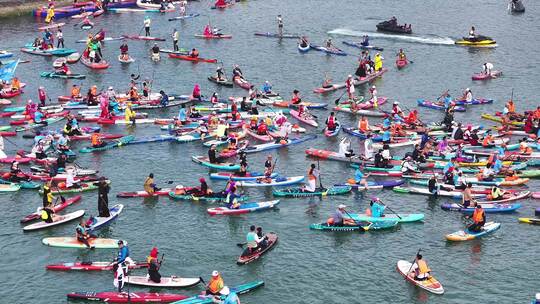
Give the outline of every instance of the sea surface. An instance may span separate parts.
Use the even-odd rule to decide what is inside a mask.
[[[231,217],[209,216],[206,211],[209,204],[173,201],[166,197],[155,199],[115,199],[116,192],[141,190],[146,176],[153,172],[159,185],[196,185],[200,177],[208,177],[208,170],[191,161],[190,156],[207,154],[201,143],[178,144],[173,142],[129,146],[100,153],[80,154],[76,161],[80,165],[98,170],[112,181],[110,205],[123,203],[125,210],[114,223],[99,232],[100,237],[122,238],[128,241],[132,259],[143,260],[155,245],[164,255],[161,275],[208,278],[213,270],[219,270],[229,286],[260,279],[265,281],[265,287],[241,297],[242,303],[527,303],[538,290],[538,227],[518,223],[517,217],[532,217],[538,201],[523,200],[520,211],[509,215],[488,215],[488,219],[502,223],[502,228],[492,235],[479,240],[455,244],[446,243],[444,235],[464,228],[465,220],[460,213],[441,210],[440,205],[448,200],[396,193],[386,190],[322,198],[283,198],[277,210]],[[311,92],[320,85],[326,72],[338,83],[355,71],[359,50],[342,45],[341,40],[358,41],[363,34],[369,34],[373,44],[384,48],[385,66],[390,70],[375,82],[380,95],[399,101],[405,109],[414,109],[418,98],[435,99],[447,88],[454,97],[469,86],[475,96],[495,99],[494,104],[469,107],[466,113],[456,113],[456,121],[491,127],[493,123],[480,119],[480,113],[500,111],[512,93],[519,112],[537,106],[540,75],[539,1],[525,1],[527,11],[521,15],[509,15],[505,1],[410,1],[320,1],[253,1],[240,2],[227,10],[211,10],[209,1],[189,2],[189,12],[199,12],[200,17],[183,21],[167,21],[177,13],[152,14],[152,35],[168,39],[158,44],[163,48],[172,48],[171,35],[174,28],[180,30],[180,47],[199,49],[202,57],[219,59],[229,73],[233,64],[239,64],[247,79],[258,85],[267,80],[286,98],[297,88],[306,100],[332,103],[342,92],[322,96]],[[15,193],[0,194],[0,298],[2,303],[64,303],[70,291],[113,291],[113,273],[54,272],[45,270],[45,264],[82,260],[111,261],[116,252],[110,250],[89,251],[45,247],[40,241],[45,237],[74,235],[75,223],[24,234],[18,220],[41,205],[41,197],[33,190],[22,190]],[[86,80],[78,81],[39,78],[39,72],[52,70],[52,59],[20,53],[20,58],[32,61],[18,65],[17,76],[28,85],[15,104],[23,105],[27,99],[37,100],[37,87],[44,86],[51,98],[68,93],[72,84],[81,84],[84,92],[94,83],[100,90],[112,86],[119,91],[127,90],[131,72],[153,81],[153,90],[189,95],[195,83],[200,84],[204,95],[209,96],[215,91],[222,97],[246,95],[244,90],[217,87],[206,79],[216,68],[215,64],[197,64],[163,57],[156,64],[148,58],[153,42],[129,41],[129,51],[136,61],[128,66],[117,62],[120,42],[107,42],[102,51],[112,67],[103,71],[91,71],[80,63],[72,66],[74,72],[87,74]],[[349,212],[363,212],[372,196],[378,196],[395,211],[402,213],[425,213],[425,223],[405,224],[392,231],[335,233],[309,230],[310,223],[324,222],[339,204],[347,204]],[[276,170],[283,175],[303,175],[314,160],[305,157],[304,150],[310,147],[337,150],[338,138],[325,138],[319,129],[307,127],[309,133],[319,134],[317,139],[269,153],[277,160]],[[426,293],[407,282],[396,271],[397,260],[412,260],[419,248],[446,292],[441,296]],[[321,44],[329,36],[351,56],[330,56],[314,51],[300,55],[294,39],[281,40],[253,36],[255,31],[276,32],[276,14],[283,14],[286,32],[306,34],[314,44]],[[251,224],[279,234],[279,244],[260,260],[244,267],[235,262],[241,251],[235,244],[243,241]],[[0,20],[0,49],[17,50],[40,34],[36,30],[42,21],[29,17]],[[95,31],[104,27],[109,37],[141,33],[144,13],[109,13],[96,19]],[[466,34],[473,24],[479,33],[493,37],[499,45],[493,49],[471,49],[452,45],[454,40]],[[327,187],[352,177],[354,171],[345,163],[321,161],[322,183]],[[403,23],[412,23],[414,34],[409,36],[389,35],[375,32],[375,24],[394,15]],[[88,34],[75,25],[78,20],[63,19],[66,45],[82,52],[84,44],[74,42]],[[115,126],[105,127],[105,132],[133,134],[139,137],[160,134],[160,129],[152,124],[133,127]],[[470,78],[487,60],[504,73],[501,78],[485,82],[472,82]],[[208,41],[194,38],[208,21],[234,37],[228,40]],[[97,192],[83,193],[83,200],[67,210],[85,209],[90,214],[97,214]],[[31,148],[31,142],[20,137],[6,139],[6,153]],[[404,49],[412,63],[399,72],[393,64],[399,48]],[[252,200],[272,200],[271,189],[245,189]],[[423,122],[441,121],[444,113],[420,107]],[[250,169],[261,171],[267,152],[248,156]],[[178,110],[174,109],[150,112],[152,117],[173,117]],[[346,126],[357,124],[354,117],[339,113],[338,118]],[[203,289],[199,286],[184,290],[158,290],[193,295]],[[313,110],[321,123],[330,110]],[[224,182],[211,181],[213,190],[223,189]],[[89,143],[73,143],[73,149],[77,150]],[[531,181],[529,189],[538,189],[539,181]],[[357,152],[362,143],[353,138],[353,145]],[[131,291],[149,291],[144,288],[130,287]],[[367,95],[366,85],[356,91]],[[410,148],[393,151],[399,156]],[[137,270],[135,274],[144,275],[145,270]]]

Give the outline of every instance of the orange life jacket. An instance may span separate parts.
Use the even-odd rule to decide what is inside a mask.
[[[328,121],[327,125],[329,128],[333,128],[335,125],[335,118],[334,116],[330,116],[328,117]]]
[[[11,85],[13,91],[14,90],[18,90],[16,91],[20,90],[20,86],[21,86],[20,82],[17,78],[13,78]]]
[[[483,146],[488,146],[490,145],[493,138],[492,139],[492,135],[488,134],[490,135],[485,136],[482,143]]]
[[[224,287],[224,283],[223,280],[219,274],[217,277],[212,277],[208,285],[208,288],[210,292],[215,294],[219,292]]]
[[[78,87],[73,87],[71,91],[71,95],[72,97],[76,97],[80,95],[80,88]]]
[[[479,223],[483,221],[484,217],[484,210],[482,209],[475,208],[474,212],[472,216],[474,223]]]
[[[92,146],[96,146],[101,144],[102,142],[100,135],[97,133],[93,133],[91,136],[91,142]]]
[[[359,130],[363,132],[367,132],[369,129],[369,125],[368,120],[360,120],[359,125]]]
[[[513,101],[509,101],[506,105],[509,112],[511,113],[515,113],[515,103],[514,105]]]
[[[138,99],[139,95],[138,97],[138,93],[135,89],[131,89],[129,93],[130,98],[133,99]]]

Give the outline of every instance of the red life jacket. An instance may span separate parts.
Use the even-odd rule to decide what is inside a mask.
[[[335,127],[335,117],[333,116],[329,116],[328,119],[327,123],[327,127],[330,128],[330,129]]]

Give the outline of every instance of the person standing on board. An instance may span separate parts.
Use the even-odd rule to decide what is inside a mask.
[[[283,36],[283,20],[281,15],[279,14],[277,17],[278,32],[278,36],[281,37]]]

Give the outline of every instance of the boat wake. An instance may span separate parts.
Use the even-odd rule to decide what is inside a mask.
[[[430,44],[441,45],[454,45],[454,40],[448,37],[430,36],[399,35],[392,34],[388,34],[376,32],[369,32],[359,31],[343,28],[340,28],[329,31],[328,34],[361,37],[365,35],[372,37],[383,39],[400,40],[407,42],[416,43]]]

